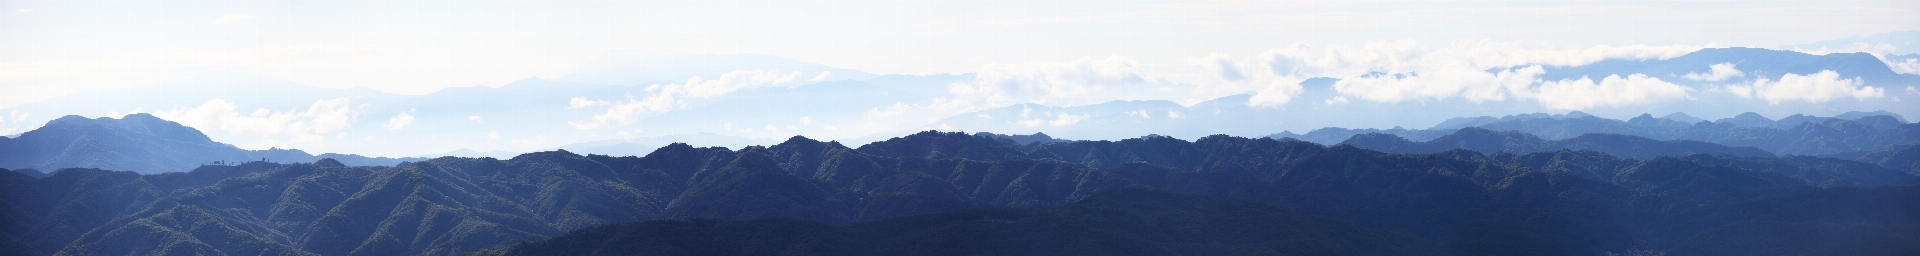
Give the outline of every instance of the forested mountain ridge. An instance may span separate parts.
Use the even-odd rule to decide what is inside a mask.
[[[1791,201],[1794,207],[1810,205],[1858,212],[1840,220],[1811,214],[1787,217],[1740,214],[1745,206],[1826,193],[1864,193],[1877,200],[1906,200],[1919,178],[1864,163],[1824,158],[1705,155],[1629,160],[1594,151],[1563,150],[1522,154],[1454,150],[1431,154],[1389,154],[1344,145],[1328,146],[1298,141],[1215,136],[1189,141],[1157,136],[1123,140],[1017,144],[1004,136],[924,132],[854,148],[797,136],[771,147],[701,148],[675,143],[642,156],[578,155],[563,151],[529,153],[509,159],[443,157],[394,167],[351,167],[329,160],[299,164],[251,163],[233,166],[205,166],[190,172],[147,175],[90,169],[65,169],[39,179],[9,172],[3,181],[6,250],[33,254],[251,254],[318,255],[458,254],[538,240],[597,225],[668,219],[743,220],[789,218],[839,225],[987,207],[1061,207],[1117,188],[1146,187],[1193,195],[1264,202],[1372,230],[1405,234],[1447,254],[1592,254],[1642,248],[1683,251],[1723,245],[1702,242],[1751,234],[1722,232],[1729,228],[1790,227],[1811,232],[1890,235],[1850,241],[1812,240],[1753,245],[1889,254],[1905,253],[1916,226],[1909,205]]]
[[[1750,112],[1733,117],[1714,121],[1685,122],[1690,118],[1680,114],[1659,118],[1646,114],[1626,120],[1600,118],[1575,111],[1564,115],[1531,114],[1500,117],[1455,118],[1429,129],[1362,129],[1324,128],[1303,134],[1281,133],[1268,136],[1274,138],[1292,138],[1326,144],[1337,144],[1358,135],[1370,133],[1390,134],[1414,141],[1426,141],[1450,134],[1461,128],[1472,127],[1495,131],[1516,131],[1549,140],[1564,140],[1587,134],[1613,134],[1637,136],[1655,140],[1686,140],[1706,142],[1735,147],[1754,147],[1778,155],[1824,155],[1850,152],[1879,150],[1920,141],[1920,123],[1908,123],[1902,118],[1890,113],[1868,112],[1854,112],[1832,117],[1819,117],[1796,115],[1774,120]]]
[[[199,166],[230,162],[235,163],[260,160],[289,163],[300,162],[313,162],[327,157],[351,165],[392,165],[407,161],[418,161],[422,158],[390,158],[328,153],[317,156],[295,149],[244,150],[235,146],[214,141],[196,129],[144,113],[128,114],[122,118],[101,118],[91,119],[70,115],[49,122],[40,128],[26,132],[14,138],[0,137],[0,168],[54,170],[65,168],[96,168],[144,173],[180,172],[191,170]]]

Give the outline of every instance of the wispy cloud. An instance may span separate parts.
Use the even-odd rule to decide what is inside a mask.
[[[1099,95],[1121,87],[1145,82],[1145,68],[1138,63],[1122,57],[1110,57],[1105,59],[1084,58],[1068,63],[1045,62],[1016,64],[997,64],[984,67],[977,72],[975,81],[950,85],[948,90],[952,97],[948,102],[964,102],[986,107],[994,107],[1022,103],[1044,103],[1081,97]],[[1067,104],[1081,104],[1101,101],[1106,99],[1092,100],[1081,99]]]
[[[1253,92],[1254,96],[1250,104],[1257,107],[1271,107],[1285,104],[1304,91],[1297,84],[1307,78],[1324,77],[1342,79],[1334,85],[1340,93],[1376,102],[1399,102],[1409,100],[1463,98],[1476,102],[1505,100],[1512,96],[1511,92],[1539,83],[1534,78],[1544,72],[1530,66],[1578,66],[1609,59],[1639,60],[1673,58],[1704,48],[1700,46],[1678,45],[1660,46],[1640,45],[1563,48],[1486,40],[1457,42],[1436,48],[1425,47],[1413,41],[1381,41],[1358,44],[1333,44],[1321,46],[1299,43],[1249,56],[1237,57],[1218,54],[1201,59],[1197,64],[1208,74],[1186,82],[1198,85],[1193,92],[1198,95]],[[1160,75],[1166,77],[1196,77],[1177,75]]]
[[[706,79],[699,77],[693,77],[682,83],[664,84],[655,84],[647,87],[645,91],[653,94],[637,99],[628,94],[626,102],[615,104],[602,113],[594,115],[592,121],[583,122],[569,121],[569,125],[577,129],[591,129],[611,125],[623,125],[630,124],[644,117],[662,113],[686,106],[686,100],[690,98],[701,99],[716,97],[747,87],[790,82],[800,75],[800,72],[781,72],[777,70],[737,70],[722,75],[716,79]],[[584,100],[582,97],[574,100]]]
[[[214,19],[210,24],[226,24],[238,22],[246,20],[253,18],[253,16],[245,14],[231,14]]]
[[[349,128],[357,113],[351,107],[351,101],[348,97],[315,101],[304,111],[292,110],[278,112],[260,108],[244,115],[237,111],[238,106],[222,99],[213,99],[192,108],[176,108],[153,112],[155,116],[207,131],[224,131],[236,135],[259,135],[267,137],[260,146],[287,146],[278,138],[284,138],[293,143],[315,145],[324,143],[326,137]]]
[[[569,100],[569,105],[566,109],[587,108],[585,107],[605,106],[611,103],[603,100],[590,100],[584,97],[574,97]]]

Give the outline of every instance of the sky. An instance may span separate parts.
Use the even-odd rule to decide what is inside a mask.
[[[0,1],[0,110],[72,95],[189,80],[213,74],[235,74],[322,88],[365,88],[396,95],[420,95],[469,86],[497,87],[530,78],[556,79],[589,70],[619,53],[759,54],[878,74],[977,74],[976,80],[939,87],[947,95],[896,104],[927,109],[918,115],[947,116],[1023,103],[1072,106],[1119,100],[1159,99],[1191,104],[1232,94],[1253,93],[1252,105],[1279,106],[1302,94],[1298,82],[1317,76],[1354,78],[1369,73],[1425,73],[1423,80],[1355,82],[1341,85],[1341,101],[1396,102],[1457,99],[1475,103],[1523,98],[1543,102],[1529,111],[1554,112],[1624,106],[1699,95],[1652,87],[1631,87],[1650,80],[1630,78],[1535,82],[1531,91],[1461,85],[1500,85],[1508,76],[1446,74],[1533,65],[1581,65],[1607,59],[1661,59],[1707,48],[1740,46],[1770,48],[1920,29],[1920,1],[388,1]],[[708,100],[744,88],[819,80],[821,73],[789,74],[790,70],[743,69],[697,78],[675,78],[658,85],[692,88],[679,94],[648,90],[635,97],[585,97],[568,108],[606,117],[573,119],[574,127],[643,118],[638,103],[659,95]],[[1867,45],[1797,50],[1818,54],[1859,51],[1882,55],[1909,54],[1920,48],[1897,38]],[[20,132],[23,122],[67,114],[94,116],[108,113],[15,113],[0,128]],[[285,113],[298,116],[355,103],[315,99]],[[406,110],[350,116],[368,122],[395,124]],[[1902,88],[1883,86],[1831,97],[1901,95]],[[1637,88],[1630,95],[1582,96],[1581,88],[1613,88]],[[305,131],[379,129],[363,124],[325,126],[309,120]],[[525,151],[563,144],[554,142],[478,147]],[[1780,101],[1754,92],[1762,84],[1747,84],[1747,98]],[[1896,71],[1920,72],[1920,64],[1893,62]],[[878,114],[893,113],[893,104],[868,108]],[[926,124],[918,121],[875,129],[911,128]],[[199,105],[140,108],[185,111]],[[1555,87],[1574,96],[1549,100]],[[1528,78],[1526,69],[1511,69],[1512,77]],[[1274,66],[1276,58],[1296,65]],[[236,106],[242,117],[250,106]]]

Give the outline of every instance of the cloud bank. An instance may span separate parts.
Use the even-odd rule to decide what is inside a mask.
[[[1855,79],[1844,79],[1836,72],[1829,70],[1824,70],[1817,73],[1808,75],[1792,74],[1785,74],[1777,81],[1761,78],[1748,85],[1739,85],[1727,86],[1727,90],[1743,98],[1757,98],[1766,100],[1771,104],[1777,104],[1790,101],[1800,101],[1812,103],[1820,103],[1843,97],[1851,97],[1857,100],[1872,98],[1885,97],[1885,89],[1869,86],[1862,86],[1862,81]]]
[[[568,121],[569,125],[577,129],[591,129],[611,125],[623,125],[630,124],[644,117],[686,107],[686,101],[690,99],[706,99],[720,96],[740,89],[757,86],[790,82],[801,74],[796,71],[783,73],[777,70],[737,70],[722,75],[716,79],[705,79],[701,77],[693,77],[682,83],[649,85],[644,91],[652,95],[636,99],[629,93],[625,102],[614,104],[607,110],[592,117],[592,121],[582,122]],[[604,105],[601,101],[589,100],[583,97],[575,97],[570,100],[568,109]]]
[[[351,101],[348,97],[315,101],[304,111],[297,110],[275,111],[264,109],[257,109],[246,114],[238,112],[239,107],[232,103],[222,99],[213,99],[194,107],[189,108],[177,107],[172,109],[156,111],[152,114],[160,118],[173,121],[205,131],[224,131],[234,135],[258,135],[265,138],[259,147],[286,147],[289,143],[311,145],[319,145],[324,143],[327,137],[349,128],[358,114],[351,107]],[[411,117],[407,115],[406,122],[411,123]]]

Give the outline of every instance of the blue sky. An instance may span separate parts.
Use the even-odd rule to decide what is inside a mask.
[[[1309,93],[1297,84],[1311,77],[1344,77],[1337,97],[1312,99],[1323,103],[1394,104],[1440,102],[1502,106],[1491,113],[1584,111],[1616,114],[1657,111],[1703,112],[1708,107],[1670,104],[1729,94],[1772,105],[1878,101],[1835,108],[1904,108],[1902,87],[1848,84],[1843,75],[1797,74],[1793,81],[1833,89],[1770,96],[1735,65],[1718,76],[1725,84],[1701,85],[1715,74],[1701,73],[1690,83],[1671,77],[1536,81],[1524,67],[1489,73],[1488,69],[1542,65],[1576,66],[1609,59],[1663,59],[1705,48],[1744,46],[1816,53],[1867,52],[1880,56],[1915,53],[1920,36],[1911,33],[1849,41],[1833,40],[1920,29],[1920,3],[1905,1],[774,1],[0,1],[0,106],[5,133],[18,133],[59,115],[101,116],[134,112],[169,112],[200,128],[220,140],[251,148],[278,146],[385,155],[425,154],[459,148],[529,151],[592,140],[738,130],[749,126],[764,133],[732,136],[778,138],[780,133],[849,139],[887,131],[936,127],[932,120],[1023,103],[1070,107],[1119,100],[1165,100],[1187,105],[1247,92],[1253,107],[1280,107]],[[533,127],[474,128],[472,138],[417,141],[389,150],[344,141],[406,138],[410,120],[502,126],[517,120],[491,120],[480,114],[437,115],[412,108],[382,110],[377,99],[347,97],[302,99],[289,103],[248,103],[244,95],[216,95],[190,90],[160,90],[149,96],[183,99],[91,112],[25,111],[28,106],[60,97],[188,81],[207,81],[208,77],[248,77],[322,88],[369,88],[383,95],[422,95],[453,87],[498,87],[531,78],[598,84],[632,83],[636,89],[613,95],[579,95],[551,106],[578,116]],[[874,74],[974,74],[973,78],[926,86],[933,95],[854,109],[863,111],[794,116],[789,124],[726,122],[727,127],[651,129],[646,119],[702,107],[700,102],[722,100],[742,90],[850,79],[816,70],[715,66],[686,77],[651,77],[636,81],[566,79],[654,56],[685,53],[766,55]],[[1430,119],[1403,122],[1329,123],[1352,126],[1432,125]],[[1356,79],[1370,73],[1424,74],[1415,79]],[[1888,60],[1897,72],[1920,73],[1920,65]],[[849,115],[839,124],[815,124],[829,115]],[[243,81],[209,82],[206,88],[248,85]]]

